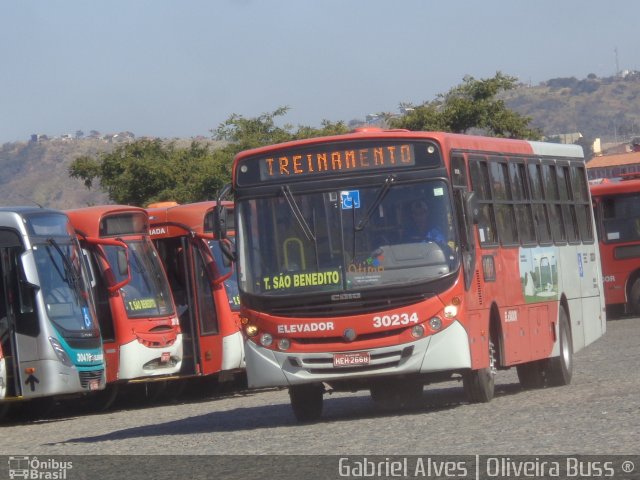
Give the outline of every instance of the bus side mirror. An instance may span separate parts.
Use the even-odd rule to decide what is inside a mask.
[[[480,212],[477,200],[476,193],[474,192],[465,192],[465,208],[470,219],[473,224],[477,224],[479,222]]]
[[[218,204],[214,210],[213,215],[213,231],[216,238],[221,240],[227,238],[229,210],[225,206]]]
[[[231,268],[233,263],[236,259],[235,245],[229,239],[225,238],[220,241],[220,248],[222,253],[223,265],[227,268]]]

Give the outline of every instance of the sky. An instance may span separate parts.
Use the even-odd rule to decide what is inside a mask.
[[[317,126],[324,120],[348,122],[376,112],[397,112],[400,102],[422,104],[460,84],[467,74],[477,79],[491,78],[499,71],[532,85],[557,77],[613,76],[618,70],[640,70],[640,50],[637,20],[640,16],[640,3],[636,0],[438,0],[0,0],[0,142],[25,141],[35,132],[52,136],[95,130],[103,134],[129,131],[139,136],[177,137],[212,136],[212,132],[233,113],[251,118],[287,106],[289,110],[280,123]]]

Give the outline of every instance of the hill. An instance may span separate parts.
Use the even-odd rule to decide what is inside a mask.
[[[532,119],[532,125],[538,128],[548,137],[579,131],[588,140],[599,138],[605,143],[622,143],[640,135],[640,72],[632,72],[613,77],[599,78],[590,74],[586,79],[566,78],[556,78],[543,82],[536,86],[522,84],[502,96],[509,108]],[[5,143],[0,149],[0,206],[34,204],[61,209],[76,208],[89,205],[109,203],[107,195],[98,187],[88,191],[82,181],[68,178],[68,168],[72,160],[81,155],[97,155],[101,152],[111,151],[117,144],[102,138],[62,138],[23,142]],[[193,139],[173,139],[178,146],[188,146]],[[205,138],[198,141],[211,142]]]
[[[99,189],[88,190],[80,180],[72,179],[68,177],[68,168],[72,160],[81,155],[93,155],[110,150],[114,146],[99,139],[81,139],[65,140],[56,139],[24,143],[26,142],[5,143],[0,149],[0,206],[41,204],[41,206],[62,209],[76,208],[91,205],[109,203],[106,194]]]
[[[520,85],[517,89],[511,90],[504,95],[505,102],[510,109],[532,118],[532,125],[542,130],[547,137],[565,133],[579,132],[589,139],[600,138],[604,142],[617,142],[640,134],[640,72],[628,72],[615,77],[599,78],[592,74],[585,79],[579,80],[574,77],[552,79],[535,86]]]

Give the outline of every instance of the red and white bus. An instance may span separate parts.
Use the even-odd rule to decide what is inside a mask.
[[[180,371],[182,365],[183,345],[178,319],[166,275],[149,235],[148,213],[142,208],[118,205],[107,205],[70,210],[66,212],[90,261],[93,284],[93,293],[104,346],[107,375],[107,406],[113,401],[122,384],[169,378]]]
[[[572,375],[573,353],[603,335],[606,325],[599,256],[582,149],[576,146],[441,133],[363,129],[347,135],[302,140],[240,152],[233,162],[233,184],[241,314],[246,336],[245,350],[249,387],[288,387],[294,414],[301,421],[320,418],[326,390],[347,391],[369,388],[374,401],[403,403],[421,399],[424,384],[459,378],[470,401],[485,402],[493,397],[496,370],[516,367],[523,387],[569,384]],[[224,208],[217,214],[220,235],[224,235]]]
[[[640,316],[640,179],[623,180],[600,183],[590,187],[599,235],[605,298],[608,309],[616,313],[631,313]]]
[[[219,381],[234,379],[236,373],[244,372],[243,340],[239,320],[239,300],[236,274],[228,260],[223,256],[219,240],[212,234],[213,216],[216,202],[203,202],[181,205],[174,202],[151,204],[148,209],[151,235],[166,270],[179,315],[185,355],[181,372],[182,377],[215,375]],[[233,209],[232,202],[225,202],[227,208]]]

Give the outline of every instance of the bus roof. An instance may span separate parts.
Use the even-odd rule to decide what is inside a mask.
[[[82,233],[92,237],[100,237],[100,222],[103,217],[107,215],[131,212],[142,213],[148,217],[147,211],[140,207],[124,205],[103,205],[66,210],[65,211],[75,229],[82,231]]]
[[[424,139],[430,139],[439,143],[444,151],[459,150],[500,152],[514,154],[532,154],[537,155],[570,158],[584,158],[582,147],[575,145],[571,145],[514,139],[500,138],[442,132],[434,132],[399,130],[386,130],[366,127],[354,130],[353,132],[341,135],[312,138],[270,145],[244,151],[237,154],[234,161],[234,166],[238,162],[248,157],[269,154],[267,153],[292,147],[309,146],[329,142],[349,141],[353,140],[394,139],[402,138],[415,140]],[[234,184],[236,172],[234,167],[233,175]]]
[[[148,208],[150,227],[158,226],[169,223],[178,223],[184,225],[194,232],[200,234],[204,233],[204,226],[206,215],[216,207],[217,201],[205,201],[187,204],[178,204]],[[151,228],[151,234],[153,238],[179,236],[186,235],[184,229],[169,225],[163,230]],[[223,201],[222,204],[228,208],[233,208],[233,202],[229,201]]]
[[[56,209],[38,207],[34,206],[8,206],[6,207],[0,207],[0,212],[15,213],[21,215],[36,213],[66,213]]]
[[[51,215],[64,215],[68,217],[65,212],[55,209],[35,207],[36,206],[13,206],[9,207],[0,207],[0,226],[16,229],[23,235],[29,235],[29,232],[24,221],[25,217],[26,217],[44,214]]]
[[[598,184],[591,185],[590,189],[592,197],[595,197],[609,195],[616,195],[629,193],[640,192],[640,179],[636,179],[632,180],[628,180],[612,182],[605,182]]]

